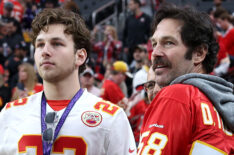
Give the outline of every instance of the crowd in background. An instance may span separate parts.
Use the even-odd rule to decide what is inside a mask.
[[[92,42],[91,54],[87,64],[87,68],[81,75],[81,85],[90,92],[124,108],[128,116],[135,135],[136,142],[139,142],[139,132],[145,110],[150,102],[144,89],[155,85],[155,82],[147,83],[147,75],[151,64],[150,59],[152,51],[151,38],[151,29],[152,17],[141,10],[141,5],[147,5],[146,1],[133,0],[129,0],[127,9],[131,12],[125,21],[124,28],[121,34],[124,36],[118,36],[117,29],[114,25],[105,25],[104,27],[96,26],[91,30]],[[33,47],[31,43],[30,36],[31,23],[38,12],[45,8],[63,7],[66,9],[79,13],[79,8],[76,3],[72,1],[36,0],[0,0],[0,93],[0,111],[6,103],[14,100],[19,99],[43,90],[43,85],[34,65],[33,54]],[[218,60],[216,66],[211,74],[223,77],[233,83],[234,79],[234,36],[233,17],[230,12],[222,7],[221,0],[214,0],[214,6],[207,11],[216,28],[216,34],[220,49],[218,55]],[[103,33],[102,40],[97,39],[97,33]]]

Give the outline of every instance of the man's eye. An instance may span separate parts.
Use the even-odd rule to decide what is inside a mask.
[[[56,42],[52,44],[55,46],[62,46],[64,44]]]
[[[174,43],[170,41],[166,41],[164,44],[165,46],[169,46],[174,45]]]
[[[157,45],[157,43],[152,43],[152,47],[155,48]]]
[[[36,47],[43,47],[44,45],[44,43],[40,43],[36,44]]]
[[[148,82],[146,86],[148,88],[146,89],[151,89],[155,87],[155,82],[153,81],[149,81],[151,82]]]
[[[148,89],[150,89],[154,88],[154,84],[151,83],[148,85]]]

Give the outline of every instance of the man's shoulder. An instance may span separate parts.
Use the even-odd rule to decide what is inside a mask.
[[[160,98],[161,97],[172,98],[180,98],[184,99],[186,98],[190,98],[196,94],[201,92],[200,91],[197,87],[187,84],[174,84],[163,88],[159,93]]]
[[[81,102],[83,105],[83,109],[86,111],[90,111],[94,113],[100,114],[103,119],[104,117],[104,121],[106,120],[111,121],[109,120],[114,120],[118,115],[120,113],[124,113],[122,109],[118,106],[108,101],[104,100],[103,99],[92,94],[88,92],[85,92],[83,100]],[[85,104],[82,103],[84,103],[83,101],[85,101]]]
[[[192,85],[186,84],[173,84],[168,86],[167,86],[162,89],[163,90],[169,92],[173,92],[174,91],[179,92],[177,91],[182,92],[191,90],[196,89],[196,87]]]
[[[6,127],[7,126],[12,125],[17,126],[17,124],[22,122],[26,120],[31,118],[32,114],[33,115],[35,116],[40,114],[40,105],[41,93],[37,93],[28,97],[12,101],[7,103],[0,113],[0,124],[4,122]]]
[[[42,91],[38,93],[34,94],[30,96],[23,98],[12,101],[11,101],[7,103],[6,104],[3,110],[4,111],[14,112],[14,111],[18,113],[22,111],[24,114],[25,109],[31,108],[31,106],[36,105],[37,105],[36,102],[40,102],[41,100]]]

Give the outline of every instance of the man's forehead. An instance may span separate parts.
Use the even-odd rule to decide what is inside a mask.
[[[170,18],[166,19],[163,19],[157,26],[152,37],[151,36],[151,41],[155,41],[155,39],[159,38],[168,39],[172,37],[180,37],[180,34],[182,26],[183,25],[181,21],[175,19],[171,19]]]
[[[36,39],[36,41],[51,40],[57,41],[62,40],[60,41],[65,40],[69,38],[72,39],[72,35],[66,34],[64,31],[65,27],[64,29],[64,26],[57,25],[59,26],[52,26],[54,25],[50,26],[47,28],[43,30],[43,29],[41,30]]]

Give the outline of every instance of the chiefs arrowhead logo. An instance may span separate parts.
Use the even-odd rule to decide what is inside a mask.
[[[84,112],[81,116],[81,119],[84,124],[90,127],[95,127],[99,125],[102,121],[102,115],[100,113],[93,111],[88,111]]]

